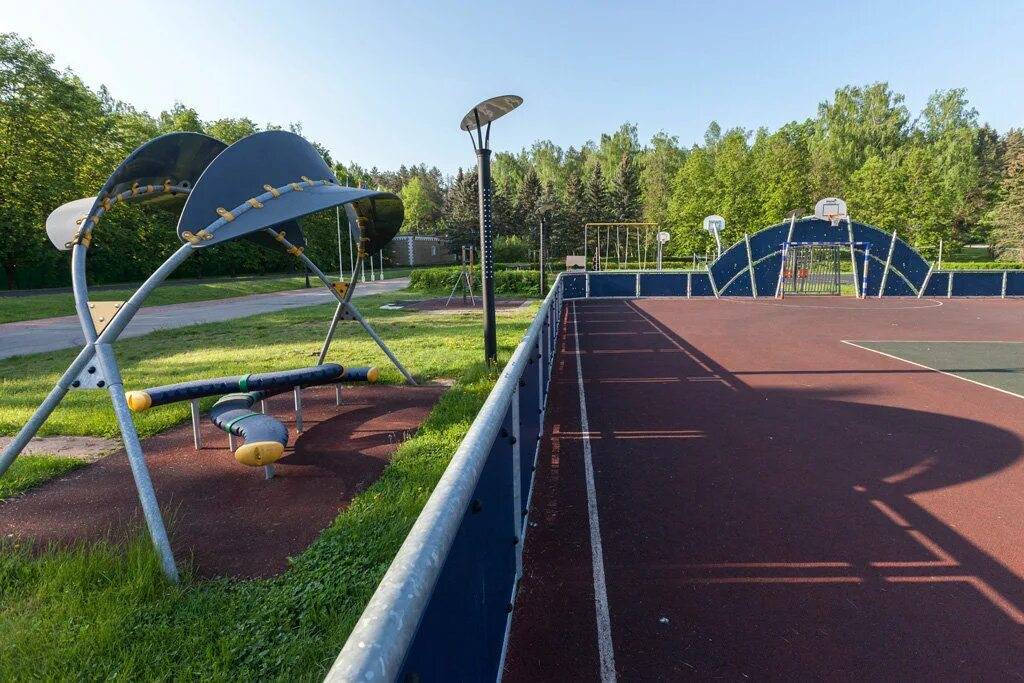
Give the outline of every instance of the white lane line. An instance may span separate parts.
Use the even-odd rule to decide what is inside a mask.
[[[956,374],[935,368],[898,356],[865,346],[849,340],[839,340],[843,343],[857,348],[875,353],[895,360],[951,377],[1015,397],[1024,399],[1023,395],[972,379]],[[978,370],[978,372],[984,372],[984,370]]]
[[[576,305],[573,301],[573,321],[576,352],[576,366],[579,394],[581,429],[584,436],[583,445],[587,492],[593,577],[595,592],[595,603],[601,679],[602,683],[613,683],[617,680],[616,674],[604,566],[592,455],[581,359],[578,324],[576,314]]]

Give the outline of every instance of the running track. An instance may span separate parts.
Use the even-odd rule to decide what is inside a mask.
[[[645,300],[589,300],[567,303],[537,477],[505,672],[505,681],[730,679],[1024,679],[1024,484],[1022,399],[841,343],[845,340],[1024,340],[1024,301],[809,300],[778,302]]]

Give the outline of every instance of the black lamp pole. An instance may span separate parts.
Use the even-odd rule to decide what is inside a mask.
[[[486,362],[490,364],[496,363],[497,357],[496,326],[496,317],[494,297],[493,219],[491,195],[490,148],[480,147],[476,150],[478,171],[480,230],[482,281],[482,293],[484,348]]]
[[[502,96],[489,99],[475,106],[462,120],[460,127],[469,132],[477,157],[479,200],[482,294],[484,345],[485,361],[489,364],[495,364],[497,359],[496,322],[494,290],[493,223],[489,138],[491,122],[522,104],[522,98],[515,96]],[[477,133],[474,139],[473,130]]]

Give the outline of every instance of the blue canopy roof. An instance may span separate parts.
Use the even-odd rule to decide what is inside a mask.
[[[267,131],[249,136],[228,147],[207,167],[189,196],[178,223],[178,234],[184,241],[186,232],[196,234],[203,229],[213,236],[195,243],[196,248],[204,248],[244,236],[258,237],[265,228],[285,229],[289,241],[295,243],[292,231],[284,226],[300,217],[333,207],[352,203],[356,215],[365,219],[365,250],[371,254],[386,245],[397,233],[404,218],[401,200],[392,193],[342,187],[317,150],[300,136],[284,131]],[[357,226],[350,226],[354,236],[359,237]]]

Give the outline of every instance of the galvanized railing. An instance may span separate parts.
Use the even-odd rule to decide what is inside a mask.
[[[499,378],[329,672],[326,681],[459,680],[496,680],[501,674],[517,583],[522,571],[522,549],[553,361],[556,351],[563,298],[563,278],[559,277]]]

